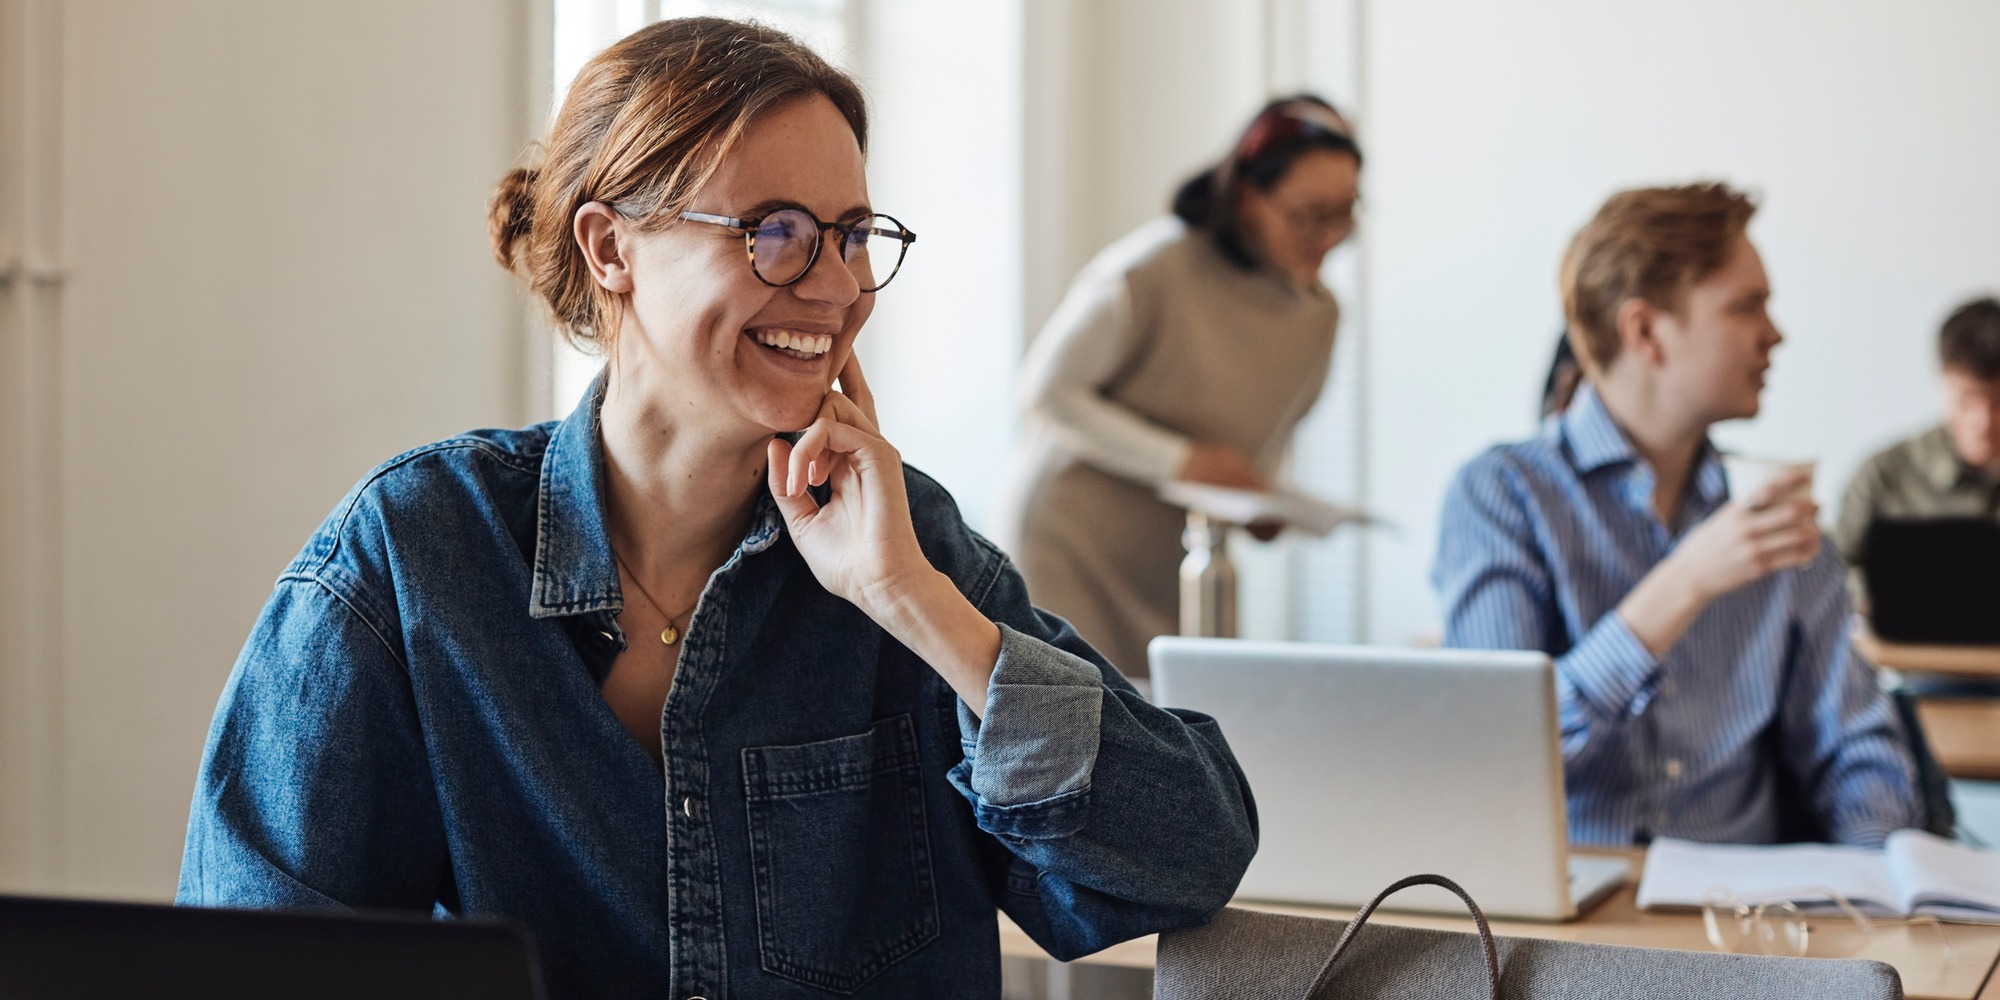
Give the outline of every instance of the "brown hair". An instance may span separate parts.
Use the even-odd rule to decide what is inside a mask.
[[[630,34],[591,59],[576,77],[546,139],[538,144],[540,164],[513,169],[502,178],[488,212],[493,251],[501,265],[522,276],[548,307],[559,330],[574,346],[609,353],[621,319],[619,298],[595,282],[572,235],[573,217],[584,204],[601,202],[655,230],[672,223],[759,114],[800,97],[822,94],[843,114],[865,153],[868,117],[858,83],[787,34],[759,25],[705,17],[662,21]]]
[[[1626,300],[1637,298],[1674,313],[1681,309],[1686,290],[1721,269],[1756,209],[1755,199],[1718,181],[1677,187],[1628,190],[1612,196],[1573,239],[1561,263],[1560,282],[1570,342],[1585,372],[1599,376],[1620,353],[1617,312]]]
[[[1236,217],[1237,199],[1231,195],[1246,185],[1268,193],[1306,152],[1317,148],[1353,156],[1359,166],[1363,156],[1349,125],[1331,103],[1309,92],[1269,101],[1252,120],[1225,159],[1182,183],[1170,202],[1171,211],[1192,228],[1210,233],[1224,257],[1243,269],[1255,268],[1259,261]]]
[[[1939,343],[1942,368],[1960,370],[1982,381],[2000,380],[2000,299],[1986,297],[1966,303],[1953,312],[1941,327]]]

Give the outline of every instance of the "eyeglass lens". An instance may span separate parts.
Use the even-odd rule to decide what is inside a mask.
[[[1352,204],[1342,207],[1313,206],[1289,209],[1285,212],[1293,225],[1304,231],[1316,234],[1345,229],[1353,224],[1355,215],[1354,206]]]
[[[1797,908],[1788,903],[1760,906],[1753,909],[1738,903],[1712,900],[1703,908],[1704,928],[1711,945],[1724,952],[1790,956],[1804,956],[1810,945],[1810,928]]]
[[[1854,955],[1865,948],[1872,929],[1871,923],[1846,900],[1833,893],[1825,904],[1814,906],[1810,915],[1792,902],[1780,901],[1749,907],[1727,894],[1711,894],[1703,908],[1704,929],[1711,945],[1725,952],[1785,956],[1840,957]]]
[[[800,209],[782,209],[764,218],[754,232],[753,264],[758,275],[769,284],[784,285],[799,280],[813,263],[815,253],[824,237],[816,219]],[[899,268],[906,246],[900,225],[887,216],[875,215],[854,222],[845,228],[839,251],[862,291],[874,291],[886,284]]]

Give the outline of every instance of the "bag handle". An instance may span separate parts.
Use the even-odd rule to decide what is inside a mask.
[[[1419,874],[1400,879],[1380,892],[1358,912],[1347,925],[1310,985],[1302,996],[1302,1000],[1311,1000],[1328,979],[1335,964],[1376,909],[1387,897],[1405,888],[1417,885],[1433,885],[1447,889],[1463,900],[1474,919],[1486,968],[1489,1000],[1498,1000],[1500,979],[1496,943],[1483,913],[1467,892],[1451,879],[1435,874]]]

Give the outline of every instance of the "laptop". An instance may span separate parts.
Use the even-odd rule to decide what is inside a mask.
[[[2000,538],[2000,524],[1988,519],[1877,519],[1870,524],[1864,540],[1861,562],[1870,608],[1870,628],[1883,640],[1917,644],[2000,645]]]
[[[1204,713],[1217,719],[1252,787],[1260,822],[1261,844],[1237,893],[1239,898],[1356,908],[1405,875],[1435,872],[1459,882],[1488,915],[1554,921],[1571,919],[1615,889],[1628,875],[1624,860],[1569,855],[1552,660],[1539,652],[1431,650],[1163,637],[1149,648],[1155,703]],[[1440,888],[1407,888],[1383,903],[1386,908],[1464,915],[1463,902]]]
[[[434,920],[419,916],[367,916],[342,913],[216,909],[0,896],[0,996],[13,1000],[180,1000],[250,1000],[284,996],[288,1000],[540,1000],[543,994],[533,948],[525,930],[512,922],[485,920]]]

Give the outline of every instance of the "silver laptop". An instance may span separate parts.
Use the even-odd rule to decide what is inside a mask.
[[[1260,847],[1237,893],[1246,899],[1358,907],[1395,880],[1419,872],[1454,878],[1492,916],[1548,920],[1568,920],[1619,886],[1628,871],[1623,860],[1569,856],[1552,660],[1538,652],[1430,650],[1161,637],[1149,647],[1154,702],[1216,717],[1253,790],[1261,829]],[[1398,893],[1384,907],[1463,914],[1463,903],[1440,888],[1420,887]]]

